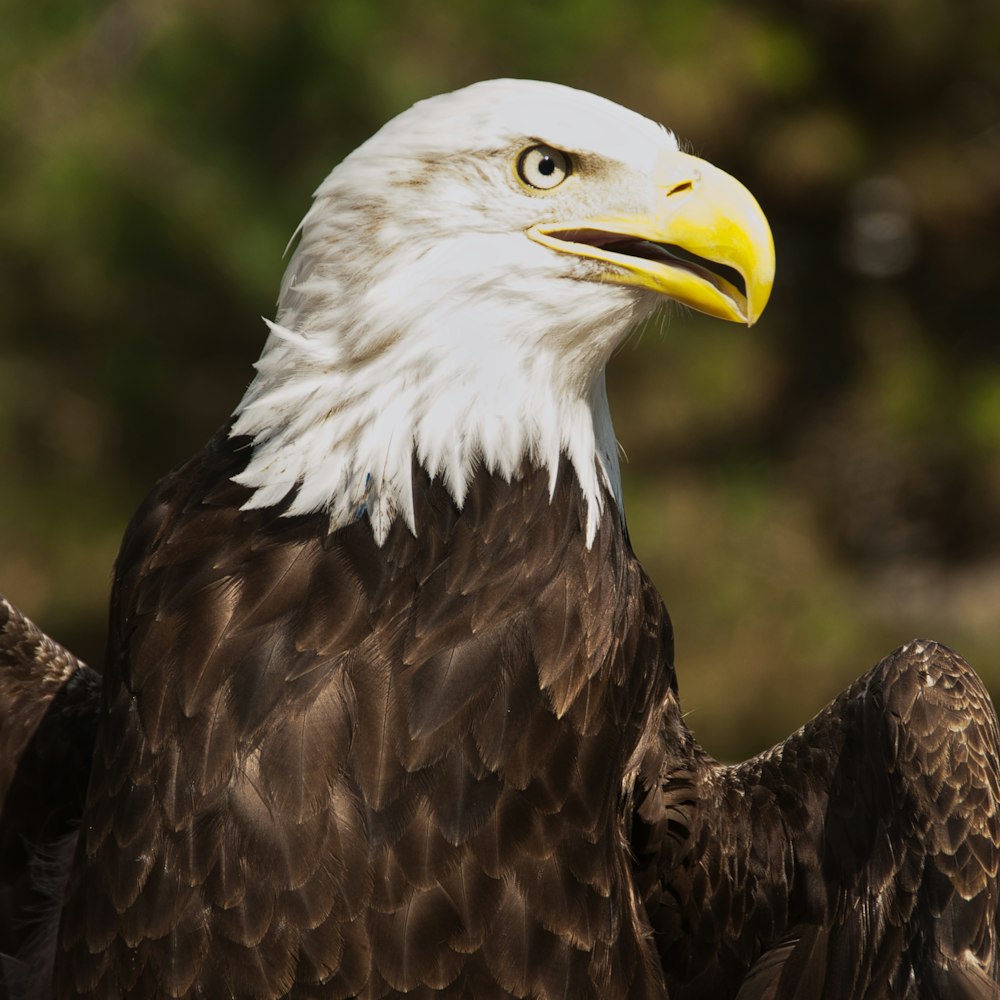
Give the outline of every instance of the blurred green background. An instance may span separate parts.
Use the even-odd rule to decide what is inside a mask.
[[[675,128],[690,149],[737,175],[754,191],[773,223],[779,275],[768,312],[752,332],[675,311],[626,344],[609,372],[616,427],[627,454],[625,493],[633,543],[664,595],[676,625],[681,691],[691,726],[710,750],[727,759],[745,755],[785,736],[882,655],[912,636],[931,636],[958,647],[1000,693],[1000,6],[993,0],[819,0],[748,5],[740,0],[531,3],[502,0],[256,3],[135,0],[8,3],[0,57],[0,589],[74,650],[99,665],[112,563],[126,520],[154,479],[201,445],[240,399],[272,313],[286,243],[325,172],[384,121],[420,97],[505,74],[556,80],[609,96]]]

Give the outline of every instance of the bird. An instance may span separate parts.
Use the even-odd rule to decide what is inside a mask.
[[[199,452],[156,484],[129,524],[116,562],[101,678],[5,603],[0,604],[0,870],[14,947],[6,974],[26,996],[69,998],[423,998],[976,997],[996,996],[998,734],[996,716],[982,682],[960,656],[928,639],[899,647],[784,743],[738,766],[716,763],[696,744],[680,709],[670,616],[630,544],[604,369],[637,324],[668,302],[752,326],[770,297],[776,256],[768,222],[752,194],[728,173],[684,151],[672,131],[602,98],[553,83],[497,79],[425,100],[396,117],[341,162],[320,186],[300,228],[254,377],[231,417]]]

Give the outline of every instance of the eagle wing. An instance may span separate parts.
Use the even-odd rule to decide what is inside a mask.
[[[63,857],[63,871],[58,870],[59,855],[81,821],[98,713],[100,676],[41,631],[8,601],[0,596],[0,951],[5,979],[15,979],[24,968],[10,957],[23,954],[29,939],[43,935],[43,915],[54,901],[47,897],[58,893],[68,858]]]
[[[715,764],[695,743],[675,713],[664,728],[662,745],[647,757],[634,828],[642,886],[673,997],[806,998],[981,998],[999,996],[994,938],[998,909],[997,869],[1000,862],[1000,745],[996,713],[981,680],[962,658],[937,642],[912,642],[888,656],[785,742],[738,767]]]

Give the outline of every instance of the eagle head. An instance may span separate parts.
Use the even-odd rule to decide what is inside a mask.
[[[588,503],[588,542],[608,496],[621,505],[616,445],[604,386],[604,370],[612,353],[635,325],[668,299],[727,320],[753,324],[767,303],[774,274],[774,246],[765,217],[751,194],[726,172],[681,151],[673,133],[607,100],[552,83],[497,79],[420,102],[388,123],[335,168],[318,189],[283,280],[277,310],[253,381],[236,411],[231,434],[251,438],[251,457],[237,481],[253,490],[248,508],[285,502],[286,515],[327,510],[332,529],[368,516],[379,544],[399,517],[415,532],[411,478],[414,459],[445,483],[459,507],[478,467],[513,478],[528,464],[548,469],[553,489],[561,455],[568,456]]]

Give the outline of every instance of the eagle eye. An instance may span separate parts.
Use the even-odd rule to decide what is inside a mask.
[[[571,172],[571,159],[566,153],[546,145],[534,145],[524,150],[520,155],[517,162],[517,173],[522,182],[533,188],[541,190],[549,190],[561,184]]]

